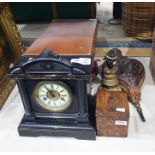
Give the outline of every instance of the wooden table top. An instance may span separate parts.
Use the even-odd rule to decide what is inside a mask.
[[[85,20],[56,20],[51,23],[38,39],[36,39],[32,45],[28,48],[24,54],[25,55],[38,55],[46,48],[50,50],[51,50],[57,54],[62,55],[88,55],[93,54],[95,50],[95,46],[96,30],[97,20],[95,19],[90,19]]]

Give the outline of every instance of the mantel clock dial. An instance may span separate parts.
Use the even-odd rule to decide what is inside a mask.
[[[34,89],[33,94],[33,98],[37,104],[46,110],[53,112],[60,112],[64,111],[69,108],[72,102],[72,94],[70,89],[65,83],[57,81],[46,81],[38,83]]]

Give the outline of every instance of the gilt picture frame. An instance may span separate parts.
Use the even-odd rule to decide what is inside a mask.
[[[25,51],[25,48],[22,42],[18,29],[14,20],[8,3],[0,3],[0,109],[1,109],[7,99],[8,98],[16,83],[14,80],[10,80],[7,76],[7,72],[8,72],[10,65],[13,65],[24,51]]]

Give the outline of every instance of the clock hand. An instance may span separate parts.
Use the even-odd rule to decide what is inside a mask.
[[[45,86],[43,87],[47,90],[51,97],[55,97],[51,91],[47,86]]]
[[[43,87],[48,91],[50,91],[50,89],[46,86]]]

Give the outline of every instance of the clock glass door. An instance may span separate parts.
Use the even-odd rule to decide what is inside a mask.
[[[33,91],[33,98],[38,105],[42,108],[48,111],[55,112],[60,112],[64,111],[70,107],[72,103],[72,93],[70,89],[65,83],[58,81],[41,81],[43,82],[39,82],[35,87]]]

